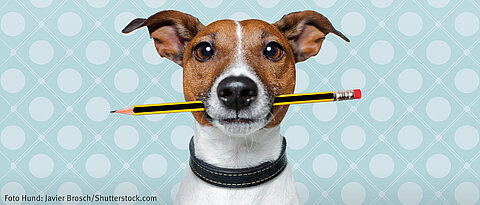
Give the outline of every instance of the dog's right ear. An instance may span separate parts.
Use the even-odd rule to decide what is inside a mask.
[[[294,53],[296,63],[297,62],[301,62],[313,56],[317,55],[327,34],[332,33],[340,37],[349,43],[351,41],[340,32],[334,28],[330,21],[326,17],[319,13],[311,10],[305,10],[307,11],[295,12],[285,15],[278,21],[274,23],[287,40]]]
[[[144,26],[147,26],[151,37],[154,41],[156,49],[160,56],[165,57],[181,66],[183,65],[183,54],[189,43],[204,26],[197,18],[182,12],[171,10],[158,12],[147,19],[138,18],[129,23],[122,31],[124,33],[128,33]]]

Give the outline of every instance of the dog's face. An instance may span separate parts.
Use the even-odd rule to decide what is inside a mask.
[[[183,77],[184,96],[187,101],[204,101],[206,112],[194,112],[193,114],[198,123],[205,126],[215,126],[228,135],[243,135],[252,133],[264,127],[273,127],[279,124],[287,112],[288,106],[272,106],[274,96],[293,93],[295,86],[295,63],[303,61],[318,53],[326,34],[333,33],[348,41],[346,37],[335,29],[327,19],[319,13],[312,11],[297,12],[286,15],[276,23],[272,24],[259,20],[247,20],[238,22],[231,20],[220,20],[205,26],[199,22],[197,18],[177,11],[162,11],[146,19],[135,19],[122,32],[127,33],[143,26],[147,26],[154,41],[158,54],[175,62],[183,67]]]

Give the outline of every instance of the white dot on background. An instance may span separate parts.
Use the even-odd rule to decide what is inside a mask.
[[[376,7],[381,8],[385,8],[391,5],[393,1],[394,0],[370,0],[372,4]]]
[[[414,93],[418,91],[422,86],[423,82],[422,74],[415,69],[410,68],[402,71],[399,75],[398,80],[398,84],[401,90],[405,92],[406,93]]]
[[[450,171],[451,167],[451,163],[448,157],[442,154],[435,154],[433,155],[427,159],[426,165],[426,169],[427,171],[432,177],[437,178],[442,178],[446,176]]]
[[[117,196],[134,196],[139,194],[138,188],[132,183],[130,182],[122,182],[115,187],[114,194]],[[122,201],[118,203],[121,204],[135,204],[135,201]]]
[[[474,148],[478,144],[479,140],[479,135],[478,130],[474,127],[469,125],[465,125],[458,128],[455,133],[455,142],[459,148],[466,150],[470,150]]]
[[[476,72],[472,69],[463,69],[459,71],[458,71],[455,77],[455,85],[458,90],[463,93],[471,93],[475,91],[478,87],[479,83],[479,78],[477,72]]]
[[[222,0],[200,0],[203,5],[208,8],[215,8],[219,6],[220,6],[220,4],[224,1]]]
[[[300,204],[306,204],[307,200],[308,202],[309,195],[309,191],[308,187],[304,184],[299,182],[295,182],[296,190],[297,188],[300,199],[302,203]]]
[[[345,128],[344,128],[341,134],[341,140],[343,145],[347,148],[351,150],[356,150],[361,148],[364,144],[366,140],[366,135],[364,131],[361,127],[354,125],[352,125]]]
[[[331,42],[327,40],[324,40],[322,46],[322,48],[318,54],[314,57],[315,61],[323,65],[327,65],[332,63],[336,60],[337,56],[337,47]]]
[[[416,35],[422,30],[423,24],[422,18],[416,13],[414,12],[406,12],[399,17],[398,22],[398,28],[400,32],[406,36],[414,36]]]
[[[398,134],[398,141],[399,143],[404,149],[411,150],[418,148],[421,144],[423,140],[423,135],[421,130],[417,127],[413,125],[408,125],[401,128]]]
[[[377,97],[371,102],[369,111],[371,116],[376,120],[381,122],[389,120],[392,116],[394,112],[394,105],[391,100],[385,97]]]
[[[345,185],[342,189],[341,193],[342,201],[347,205],[359,205],[363,203],[366,197],[366,191],[364,187],[360,184],[356,182],[350,182]]]
[[[37,154],[30,159],[29,165],[29,169],[32,175],[33,175],[38,178],[45,178],[49,176],[53,171],[54,167],[54,163],[52,159],[47,155],[45,154]]]
[[[378,154],[374,156],[373,156],[371,160],[370,159],[369,168],[371,173],[376,177],[381,178],[385,178],[391,175],[391,174],[394,170],[394,162],[392,158],[388,155],[384,154]]]
[[[361,70],[354,68],[352,68],[347,70],[342,74],[341,79],[341,83],[343,88],[346,89],[363,89],[365,85],[366,81],[366,79],[364,74]]]
[[[313,106],[313,113],[314,115],[318,120],[323,121],[323,122],[332,120],[336,115],[337,113],[337,104],[333,102],[325,102],[323,103],[315,103]]]
[[[316,175],[322,178],[329,178],[333,176],[336,172],[337,170],[337,161],[332,155],[328,154],[319,154],[313,161],[313,170]]]
[[[307,130],[304,126],[295,125],[290,127],[285,131],[285,135],[288,141],[287,146],[295,150],[303,149],[308,143],[309,141],[309,134]]]
[[[245,19],[250,19],[250,17],[247,13],[241,12],[237,12],[233,13],[230,17],[230,19],[238,21],[247,20]]]
[[[86,170],[89,175],[95,178],[100,178],[104,177],[109,173],[110,169],[110,161],[105,155],[101,154],[92,154],[86,161]]]
[[[3,128],[3,129],[0,136],[1,142],[4,147],[11,150],[15,150],[18,149],[23,146],[23,145],[25,141],[25,133],[21,127],[13,125]]]
[[[66,12],[59,16],[57,23],[58,30],[64,35],[67,36],[73,36],[77,34],[81,31],[82,25],[82,21],[81,17],[77,14],[73,12]]]
[[[136,15],[133,14],[129,12],[123,12],[119,14],[115,17],[114,24],[114,29],[119,33],[124,34],[121,32],[125,26],[129,24],[132,20],[136,18]]]
[[[165,158],[161,155],[157,154],[149,154],[143,161],[143,163],[142,167],[144,172],[148,177],[153,178],[158,178],[162,176],[166,173],[167,169],[167,162]]]
[[[427,0],[430,5],[435,8],[442,8],[446,6],[449,2],[451,0]]]
[[[52,2],[52,0],[31,0],[29,1],[33,4],[32,5],[38,8],[45,8],[49,6]]]
[[[156,115],[145,115],[144,117],[150,121],[157,122],[161,120],[166,116],[162,114],[158,114]],[[154,104],[163,103],[166,102],[162,99],[158,97],[150,97],[143,103],[146,104]]]
[[[61,196],[72,195],[76,195],[78,196],[82,194],[81,188],[75,183],[71,182],[66,182],[62,184],[61,184],[58,189],[57,194]],[[74,201],[63,201],[60,203],[65,204],[78,204],[78,202]]]
[[[442,97],[437,97],[430,99],[426,106],[426,112],[428,116],[431,120],[439,122],[442,121],[446,120],[449,116],[451,112],[451,107],[449,101]]]
[[[91,120],[99,122],[104,120],[107,118],[110,111],[110,106],[107,100],[101,97],[94,97],[89,100],[86,105],[86,111],[87,115]]]
[[[48,98],[42,97],[37,97],[30,102],[29,107],[29,112],[32,118],[37,121],[42,122],[49,120],[51,116],[52,116],[54,111],[54,107],[52,103]]]
[[[369,51],[370,57],[373,62],[377,64],[384,65],[389,63],[393,60],[394,54],[394,49],[392,45],[387,41],[383,40],[379,40],[379,41],[374,42],[371,46]]]
[[[321,8],[329,8],[333,6],[335,4],[336,0],[314,0],[314,3]]]
[[[455,18],[455,29],[460,35],[465,36],[471,36],[475,34],[478,31],[479,27],[479,21],[478,17],[474,14],[470,12],[464,12],[460,14]]]
[[[342,31],[349,36],[358,36],[364,32],[366,26],[366,22],[364,16],[357,12],[351,12],[349,13],[348,13],[342,18],[341,23]]]
[[[181,125],[174,128],[171,133],[171,141],[172,143],[177,149],[184,150],[188,149],[189,142],[191,137],[193,136],[194,132],[192,128],[188,126],[182,125]]]
[[[150,42],[147,42],[144,46],[142,51],[144,60],[148,63],[153,65],[157,65],[163,62],[164,58],[162,58],[157,52],[154,43]]]
[[[473,183],[469,182],[463,182],[456,187],[454,195],[455,195],[455,199],[459,205],[473,205],[477,203],[479,199],[479,190],[477,186]]]
[[[52,59],[54,55],[54,49],[50,43],[44,40],[37,40],[30,46],[29,51],[29,56],[32,61],[37,64],[41,65],[49,63]]]
[[[98,65],[106,63],[109,60],[110,56],[110,48],[108,44],[103,41],[100,40],[96,40],[89,43],[86,48],[86,57],[90,63]]]
[[[303,70],[304,69],[297,68],[296,71],[296,80],[295,89],[295,93],[301,93],[305,91],[308,88],[309,84],[309,77],[308,73]]]
[[[139,136],[138,132],[135,128],[131,126],[126,125],[118,128],[116,130],[114,134],[114,141],[116,145],[120,148],[124,150],[129,150],[135,147],[137,144],[139,140]]]
[[[430,62],[434,64],[439,65],[446,63],[450,58],[451,54],[451,50],[449,45],[445,42],[441,40],[436,40],[432,42],[427,46],[426,50],[426,54],[427,58]]]
[[[80,144],[82,140],[82,134],[79,128],[75,126],[71,125],[68,125],[63,127],[58,131],[57,136],[57,140],[60,146],[65,149],[70,150],[76,149]]]
[[[166,0],[144,0],[144,2],[148,7],[153,8],[159,8],[166,3]]]
[[[423,195],[423,191],[419,185],[413,182],[406,182],[399,187],[398,192],[398,197],[400,202],[404,205],[416,205],[420,203],[422,199]]]
[[[0,79],[1,85],[4,90],[9,93],[17,93],[21,91],[24,88],[25,84],[25,77],[23,73],[18,69],[14,68],[10,68],[12,69],[8,69],[3,72]]]
[[[9,182],[4,184],[0,192],[2,196],[7,196],[5,195],[14,196],[20,196],[25,195],[25,190],[23,186],[20,183],[16,182]],[[20,200],[18,201],[11,201],[5,202],[5,198],[4,197],[0,200],[6,204],[16,204],[14,205],[23,203],[24,202]]]
[[[139,81],[137,73],[133,70],[128,68],[125,68],[120,70],[115,74],[114,83],[114,84],[117,90],[123,93],[130,93],[134,91],[138,86]]]
[[[60,72],[57,78],[57,84],[58,86],[63,92],[68,93],[73,93],[77,91],[78,91],[82,84],[82,79],[81,75],[77,70],[70,68],[69,68]]]
[[[266,8],[272,8],[276,6],[281,1],[279,0],[257,0],[258,4],[263,7]]]
[[[93,7],[96,8],[101,8],[105,6],[109,3],[109,0],[87,0],[88,4]]]
[[[179,190],[180,186],[180,183],[178,183],[174,185],[171,190],[171,197],[172,201],[175,201],[175,199]]]
[[[181,69],[175,70],[171,77],[171,85],[174,90],[180,93],[183,93],[183,70]]]
[[[2,16],[2,18],[0,24],[0,26],[2,30],[6,35],[11,36],[15,36],[19,35],[24,31],[25,27],[25,21],[24,17],[20,14],[16,12],[9,12]]]

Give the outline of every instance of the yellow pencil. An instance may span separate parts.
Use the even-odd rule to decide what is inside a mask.
[[[355,89],[353,90],[334,91],[311,93],[291,94],[285,95],[281,95],[276,97],[273,102],[273,106],[295,104],[310,103],[319,102],[336,101],[357,99],[361,99],[361,93],[360,89]],[[137,105],[117,110],[111,111],[111,113],[115,113],[131,115],[142,115],[157,114],[172,113],[183,112],[204,111],[205,109],[204,105],[202,101],[187,101],[189,102],[165,103],[157,104]]]

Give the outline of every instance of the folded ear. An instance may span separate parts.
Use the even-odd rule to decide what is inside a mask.
[[[182,66],[183,62],[183,54],[188,44],[204,26],[198,19],[188,14],[182,12],[171,10],[167,10],[156,13],[147,19],[138,18],[129,23],[122,31],[124,33],[128,33],[147,25],[150,35],[150,37],[154,39],[156,49],[160,56],[165,57],[174,62]]]
[[[345,40],[345,41],[350,42],[350,40],[334,28],[330,21],[323,15],[314,11],[308,10],[307,11],[295,12],[285,15],[278,21],[274,23],[287,40],[294,53],[296,62],[300,62],[318,54],[322,45],[323,41],[328,33],[333,33]]]

